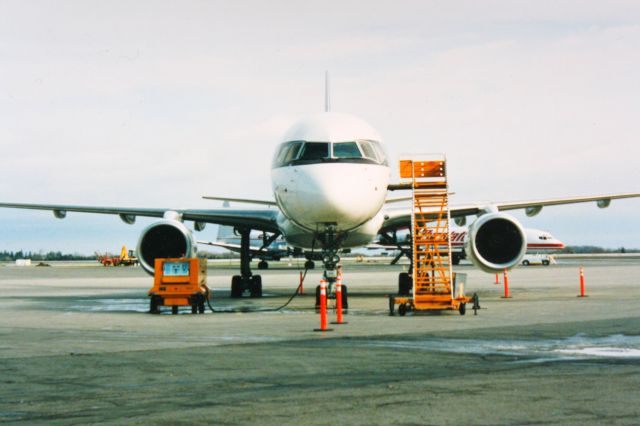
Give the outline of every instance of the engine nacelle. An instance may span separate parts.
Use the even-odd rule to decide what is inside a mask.
[[[478,267],[486,272],[495,273],[518,265],[526,252],[527,244],[525,232],[519,222],[511,216],[501,213],[490,213],[481,216],[470,226],[465,241],[465,252],[468,258]]]
[[[150,225],[144,229],[139,238],[137,249],[138,257],[141,265],[146,272],[153,275],[155,270],[155,258],[162,258],[196,257],[197,253],[197,243],[191,231],[183,223],[176,220],[168,220],[166,219]]]

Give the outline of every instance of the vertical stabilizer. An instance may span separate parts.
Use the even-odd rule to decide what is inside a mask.
[[[329,74],[328,70],[326,71],[325,72],[325,112],[330,112],[330,93],[329,78]]]
[[[220,242],[229,243],[235,242],[232,240],[237,240],[238,236],[235,234],[233,226],[218,225],[218,229],[216,241]],[[223,208],[230,208],[230,203],[227,199],[223,203]]]

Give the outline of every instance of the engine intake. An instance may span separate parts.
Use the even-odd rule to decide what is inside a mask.
[[[527,244],[525,232],[519,222],[511,216],[501,213],[490,213],[479,217],[469,228],[465,242],[465,252],[468,258],[478,267],[486,272],[493,273],[512,268],[520,262],[526,251]]]
[[[153,275],[155,271],[155,258],[162,258],[196,257],[197,252],[197,244],[191,231],[181,222],[174,220],[162,220],[162,221],[154,223],[145,228],[141,234],[138,242],[137,251],[141,266],[146,272]]]

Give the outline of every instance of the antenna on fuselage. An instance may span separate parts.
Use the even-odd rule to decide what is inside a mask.
[[[326,71],[325,72],[325,112],[330,112],[330,105],[329,84],[329,74],[328,70]]]

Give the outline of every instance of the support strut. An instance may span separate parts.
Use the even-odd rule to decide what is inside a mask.
[[[324,269],[323,276],[327,283],[327,295],[330,297],[335,297],[334,292],[334,285],[337,279],[337,268],[340,261],[340,257],[338,253],[341,244],[347,233],[337,233],[333,224],[325,224],[325,229],[319,233],[319,239],[322,245],[321,253]],[[348,305],[346,297],[346,286],[343,286],[343,304],[347,309]],[[316,299],[316,307],[320,306],[318,296]],[[319,285],[317,291],[317,296],[319,293]]]
[[[241,238],[240,261],[240,275],[232,276],[231,291],[231,298],[240,298],[247,289],[250,293],[251,297],[262,297],[262,290],[261,275],[252,275],[251,268],[250,236],[251,228],[237,228],[236,232],[240,234]]]

